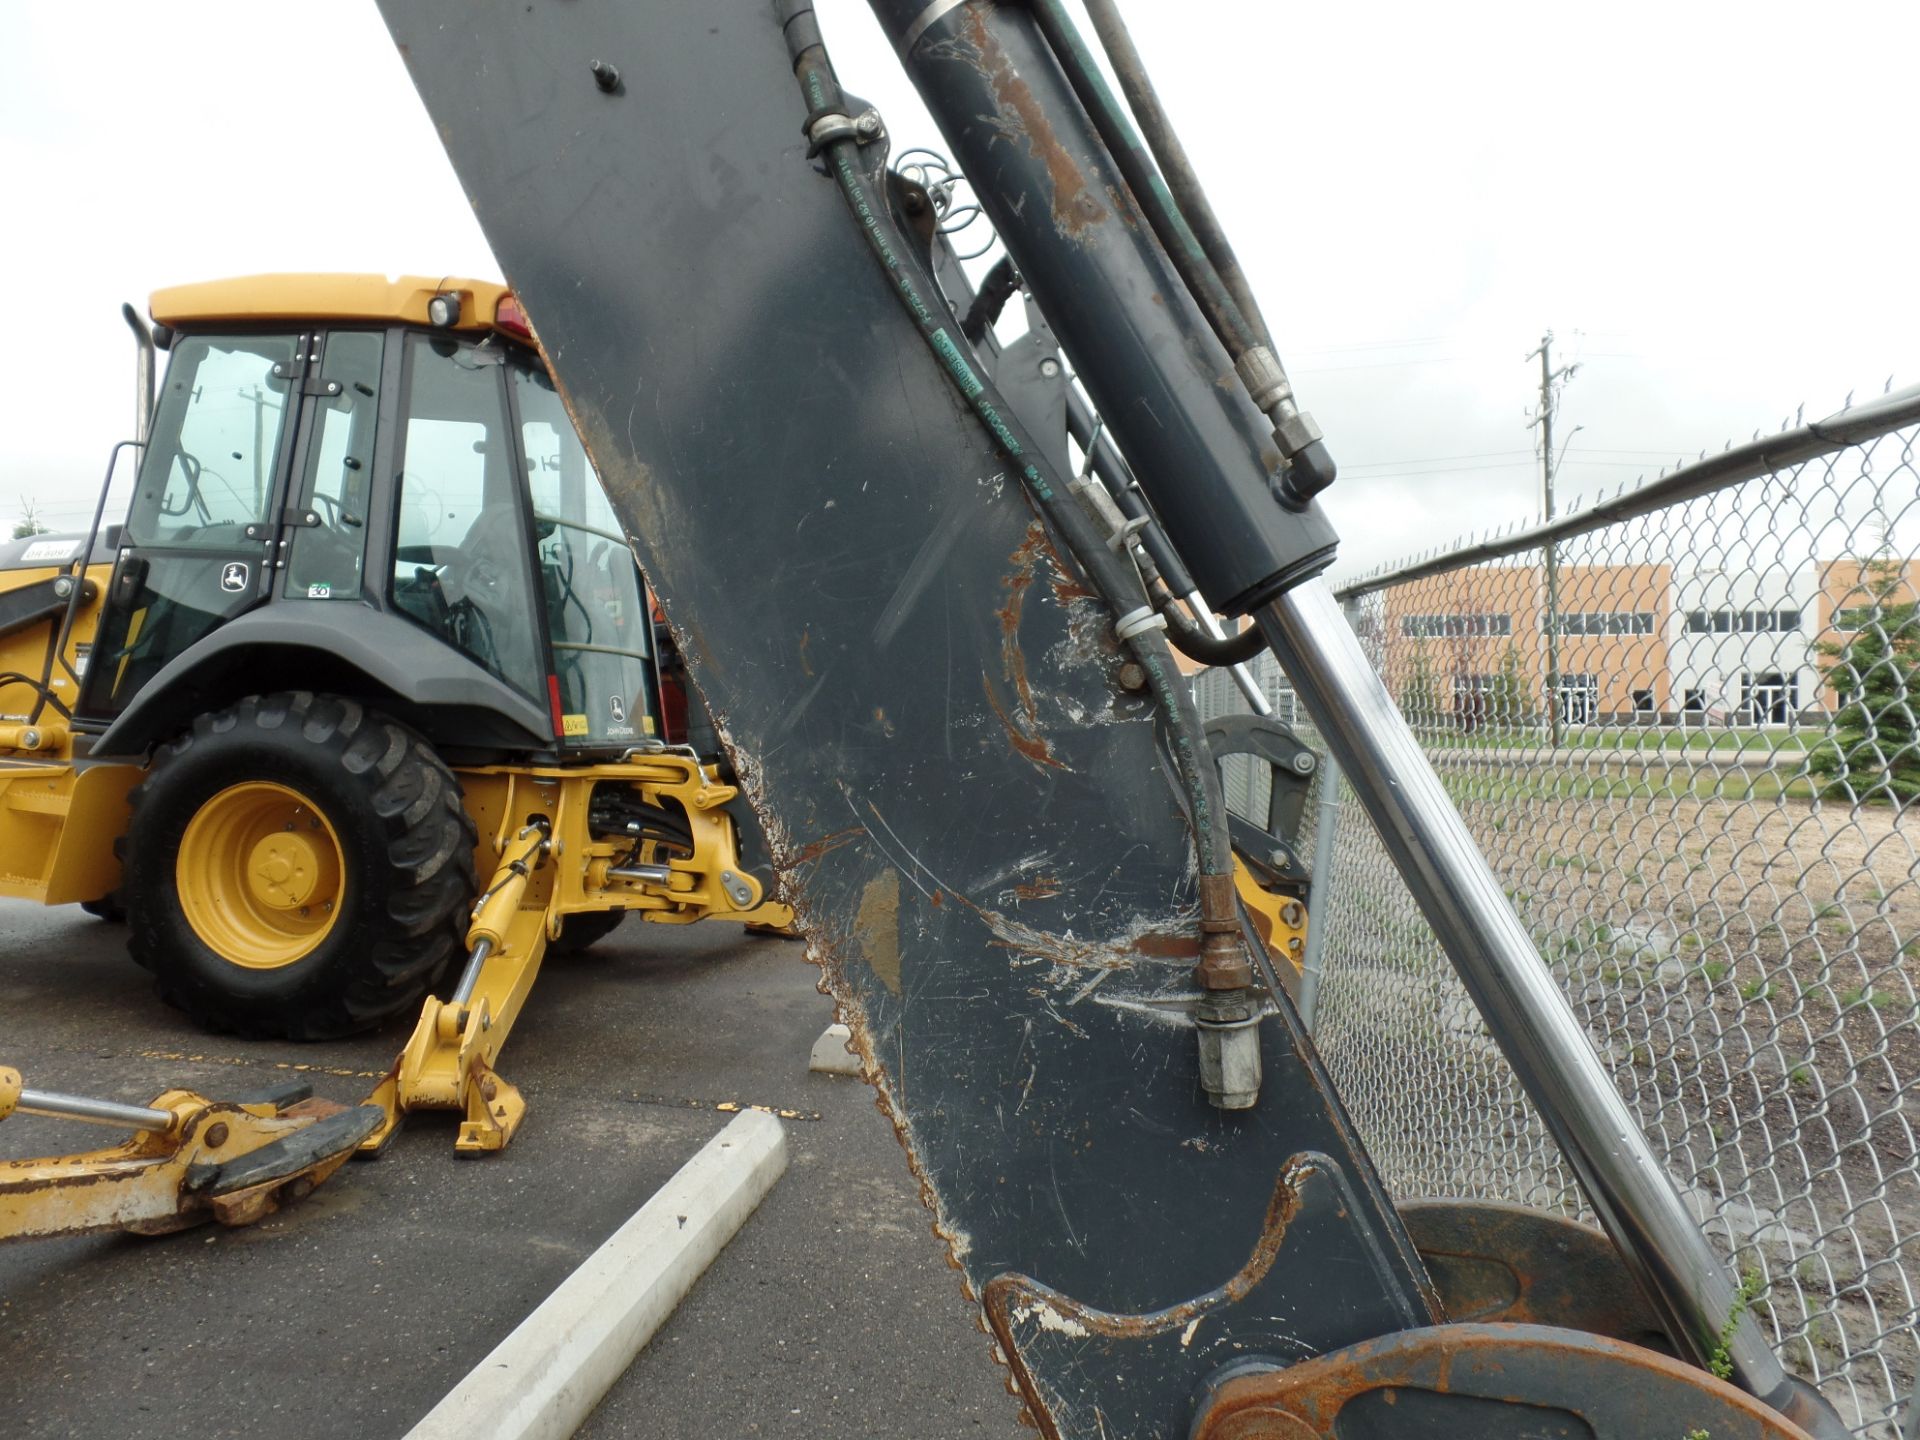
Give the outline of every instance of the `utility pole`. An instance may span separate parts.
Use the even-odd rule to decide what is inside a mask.
[[[1542,487],[1544,518],[1549,522],[1555,517],[1554,478],[1556,466],[1552,434],[1556,382],[1570,380],[1580,366],[1575,365],[1553,370],[1551,358],[1552,331],[1545,333],[1538,349],[1526,358],[1540,360],[1540,401],[1536,420],[1541,432]],[[1551,744],[1557,750],[1562,742],[1563,721],[1559,653],[1560,626],[1556,544],[1548,543],[1543,550],[1545,591],[1544,618],[1547,652],[1546,696]]]
[[[254,516],[265,519],[264,504],[266,481],[266,473],[262,453],[264,445],[264,416],[265,392],[257,385],[250,391],[241,391],[242,398],[251,400],[253,404],[253,464]]]

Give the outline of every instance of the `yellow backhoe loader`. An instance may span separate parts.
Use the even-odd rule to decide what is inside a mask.
[[[381,1148],[408,1110],[461,1111],[458,1152],[492,1152],[510,1142],[526,1107],[494,1065],[549,947],[585,949],[627,918],[678,925],[714,917],[790,932],[757,827],[716,751],[667,742],[665,717],[704,712],[661,673],[644,581],[511,293],[482,281],[287,274],[177,287],[151,297],[152,332],[129,310],[149,376],[154,343],[171,357],[157,402],[144,407],[134,492],[123,519],[105,525],[112,465],[90,534],[28,536],[0,549],[0,892],[126,920],[133,959],[154,974],[161,994],[209,1029],[306,1041],[365,1031],[419,1008],[413,1035],[366,1105],[339,1114],[303,1095],[221,1103],[176,1090],[143,1107],[24,1089],[20,1110],[136,1129],[119,1149],[11,1166],[1,1184],[0,1238],[116,1225],[153,1231],[192,1217],[245,1222],[324,1178],[347,1152]],[[1298,950],[1304,916],[1296,894],[1241,882],[1282,958]]]
[[[0,893],[126,919],[130,950],[168,999],[207,1028],[299,1040],[359,1033],[423,1005],[414,1034],[374,1098],[379,1124],[331,1124],[323,1133],[346,1148],[380,1146],[409,1109],[461,1110],[460,1151],[497,1150],[513,1136],[525,1106],[493,1065],[549,946],[586,948],[629,916],[677,925],[717,916],[780,928],[791,923],[721,765],[662,738],[651,620],[640,575],[511,295],[486,282],[339,276],[270,276],[166,289],[152,297],[153,338],[170,356],[124,518],[82,536],[25,536],[0,553]],[[312,1122],[259,1104],[215,1123],[209,1102],[171,1091],[138,1116],[102,1102],[78,1117],[132,1125],[150,1191],[158,1152],[183,1176],[208,1125],[219,1124],[228,1153]],[[129,1155],[109,1151],[81,1168],[126,1171]],[[37,1109],[70,1116],[89,1107],[42,1095]],[[120,1211],[68,1206],[87,1225]]]

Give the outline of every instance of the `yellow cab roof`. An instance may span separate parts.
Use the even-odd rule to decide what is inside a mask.
[[[506,287],[496,282],[457,277],[440,277],[300,273],[247,276],[162,288],[151,295],[149,309],[153,321],[175,328],[197,328],[209,325],[308,321],[429,325],[428,303],[436,294],[457,293],[461,298],[460,317],[453,329],[465,331],[493,330],[500,301],[511,296]]]

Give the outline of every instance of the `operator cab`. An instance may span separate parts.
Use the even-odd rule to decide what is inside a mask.
[[[161,290],[151,310],[170,357],[75,718],[115,750],[158,730],[155,692],[181,688],[185,715],[207,709],[207,688],[244,680],[248,664],[311,664],[336,693],[356,694],[415,723],[439,743],[605,757],[656,739],[658,711],[651,622],[637,565],[513,296],[487,282],[350,276],[270,276]]]

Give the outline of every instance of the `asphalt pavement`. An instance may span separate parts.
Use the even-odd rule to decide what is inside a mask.
[[[155,1240],[110,1234],[0,1246],[0,1410],[8,1437],[399,1437],[745,1104],[787,1111],[790,1170],[582,1429],[581,1437],[791,1437],[1029,1437],[925,1213],[898,1143],[862,1081],[807,1073],[809,1047],[832,1014],[798,945],[745,937],[737,925],[649,926],[631,921],[586,956],[550,959],[499,1065],[530,1102],[525,1128],[504,1155],[456,1161],[452,1114],[416,1116],[379,1161],[350,1164],[304,1203],[246,1230],[205,1228]],[[142,1103],[170,1085],[237,1094],[301,1073],[320,1095],[347,1102],[363,1096],[403,1042],[406,1027],[346,1042],[295,1047],[203,1035],[160,1001],[124,951],[124,930],[80,913],[0,901],[0,1057],[35,1086]],[[112,1132],[18,1116],[0,1127],[0,1158],[112,1144]]]

